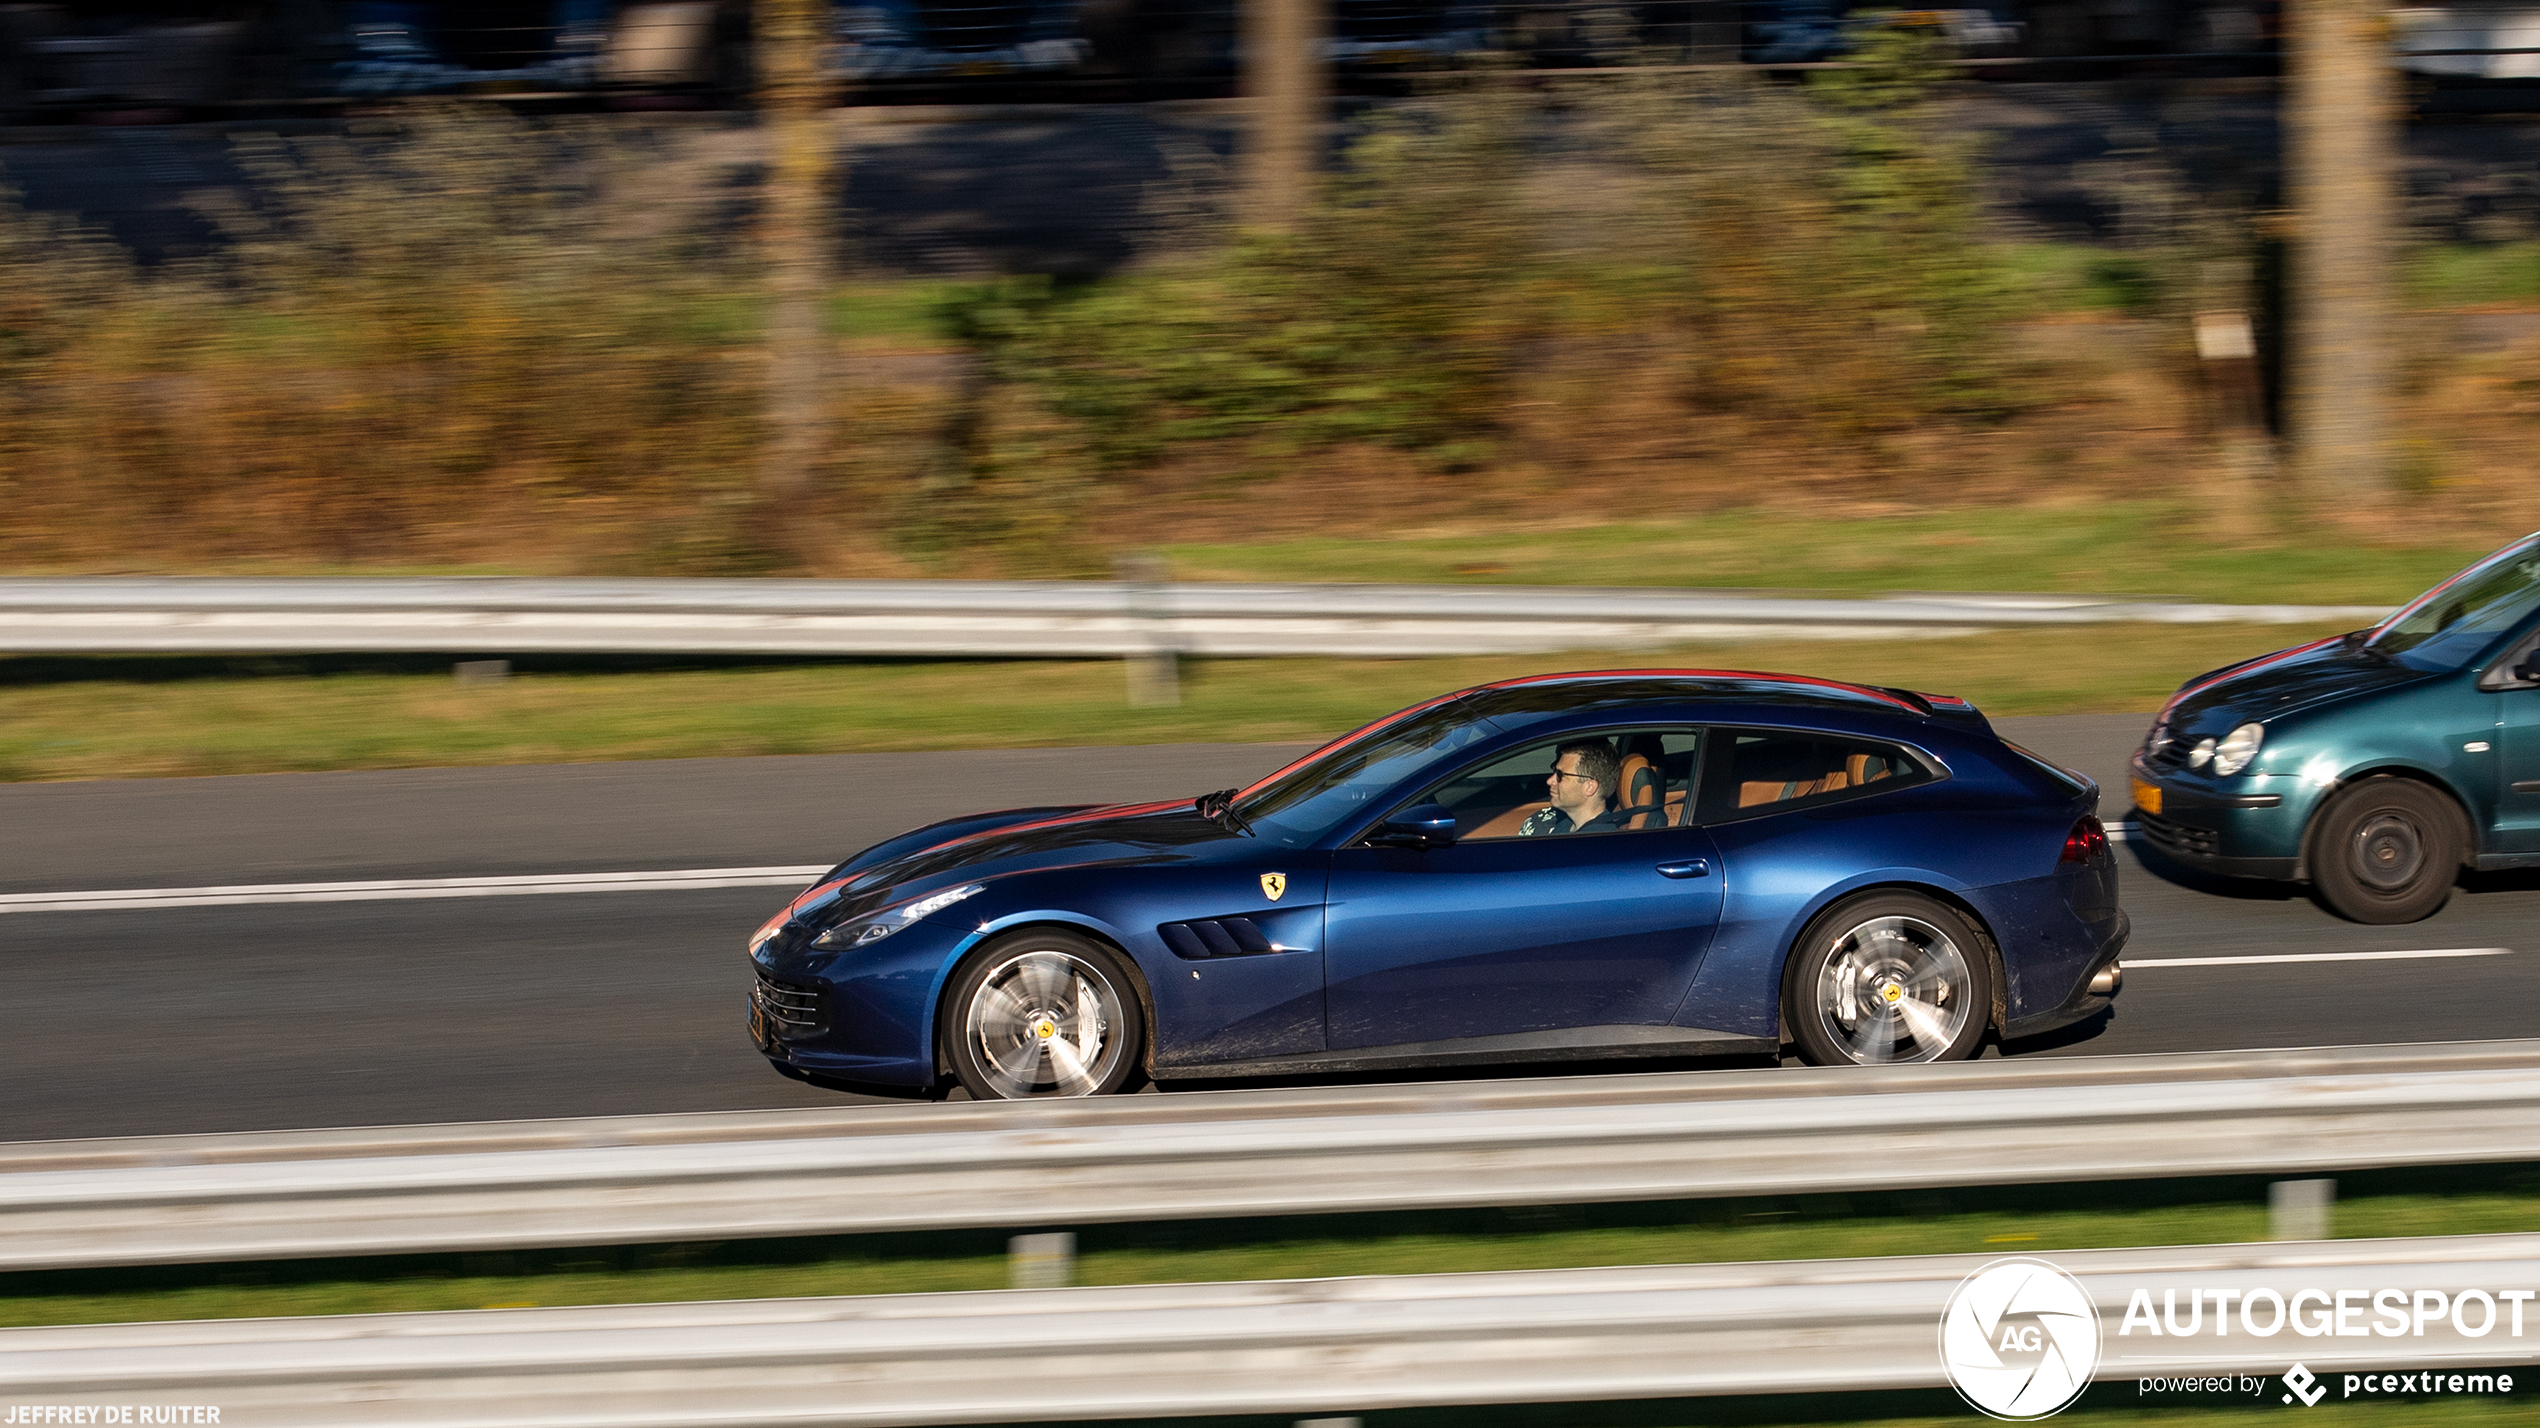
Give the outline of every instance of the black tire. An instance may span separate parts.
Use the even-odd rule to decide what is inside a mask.
[[[1902,1064],[1969,1059],[1978,1053],[1992,1016],[1992,964],[1985,935],[1962,914],[1931,897],[1907,892],[1873,892],[1842,901],[1819,916],[1801,936],[1785,969],[1783,1010],[1799,1057],[1817,1066]]]
[[[2442,792],[2409,778],[2368,778],[2334,794],[2316,816],[2309,860],[2313,887],[2321,902],[2343,917],[2365,924],[2407,924],[2429,917],[2446,903],[2462,869],[2467,831],[2461,810]]]
[[[991,940],[967,958],[952,980],[943,1003],[940,1032],[948,1064],[961,1085],[979,1100],[1102,1095],[1123,1090],[1139,1066],[1144,1028],[1134,981],[1119,955],[1093,939],[1061,929],[1025,929]]]

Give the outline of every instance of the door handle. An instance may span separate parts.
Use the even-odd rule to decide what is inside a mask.
[[[1687,879],[1707,876],[1711,870],[1708,861],[1701,859],[1658,864],[1655,869],[1663,876],[1674,879]]]

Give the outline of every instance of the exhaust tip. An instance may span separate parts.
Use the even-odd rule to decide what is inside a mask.
[[[2094,996],[2112,996],[2118,991],[2122,983],[2122,966],[2118,963],[2113,963],[2093,976],[2088,987],[2088,994]]]

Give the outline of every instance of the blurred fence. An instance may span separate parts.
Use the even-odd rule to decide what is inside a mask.
[[[509,580],[505,579],[260,580],[106,579],[0,581],[0,653],[440,652],[1042,656],[1287,655],[1393,656],[1623,647],[1700,640],[1953,636],[1987,629],[2122,622],[2163,623],[2377,621],[2388,612],[2377,606],[2171,604],[2086,596],[1956,594],[1819,600],[1746,591],[1524,587],[1197,584],[1161,585],[1090,581]]]
[[[1935,1341],[1953,1290],[1995,1255],[1940,1256],[512,1310],[0,1329],[0,1395],[19,1403],[79,1405],[157,1399],[220,1405],[226,1420],[265,1425],[435,1425],[902,1424],[1097,1419],[1932,1387],[1947,1382]],[[2101,1318],[2103,1394],[2138,1376],[2215,1374],[2217,1346],[2237,1349],[2237,1374],[2286,1372],[2297,1357],[2314,1373],[2434,1364],[2472,1371],[2519,1368],[2540,1355],[2524,1337],[2466,1331],[2438,1307],[2540,1279],[2540,1235],[2485,1236],[2056,1252],[2052,1261],[2076,1278]],[[2137,1294],[2245,1297],[2311,1290],[2355,1300],[2396,1284],[2412,1297],[2418,1331],[2401,1346],[2380,1338],[2119,1336],[2112,1330]]]
[[[752,92],[750,0],[553,0],[518,5],[478,0],[313,0],[279,6],[242,0],[161,0],[112,8],[49,3],[0,5],[0,112],[26,116],[142,106],[183,108],[462,93],[536,98],[691,97],[732,103]],[[1365,81],[1484,65],[1552,69],[1661,64],[1796,66],[1843,60],[1867,30],[1907,28],[1939,36],[1962,63],[2070,75],[2075,65],[2262,74],[2279,62],[2281,0],[1992,0],[1950,8],[1859,10],[1821,0],[1330,0],[1323,47],[1328,61]],[[874,91],[1039,81],[1165,83],[1230,79],[1242,60],[1238,0],[860,0],[832,5],[824,68],[835,82]],[[2424,74],[2479,78],[2527,76],[2536,10],[2482,7],[2406,10],[2402,46],[2440,56],[2407,62]]]
[[[1511,1082],[1195,1093],[1125,1099],[820,1112],[759,1112],[0,1145],[0,1270],[1406,1209],[1647,1200],[2481,1163],[2540,1158],[2540,1041],[1987,1063],[1905,1068],[1689,1073]]]

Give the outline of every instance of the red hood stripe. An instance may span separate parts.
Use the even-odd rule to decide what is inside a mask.
[[[2155,722],[2166,718],[2179,703],[2205,689],[2320,649],[2343,639],[2343,635],[2328,637],[2267,656],[2182,688],[2163,705]]]
[[[1135,816],[1168,811],[1192,804],[1192,799],[1175,799],[1141,804],[1110,806],[1039,820],[996,827],[955,838],[905,856],[942,851],[989,839],[1045,829],[1077,825],[1114,818]]]

